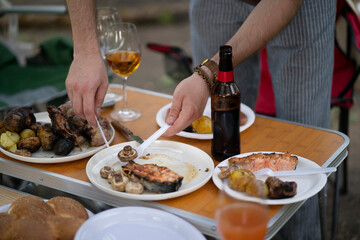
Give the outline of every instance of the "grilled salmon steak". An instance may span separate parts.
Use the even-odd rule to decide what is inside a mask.
[[[130,178],[137,178],[143,185],[147,189],[151,191],[162,193],[167,193],[177,191],[180,187],[182,183],[183,177],[168,168],[163,166],[159,166],[155,164],[138,164],[133,161],[129,161],[125,166],[122,166],[123,173]]]
[[[283,154],[273,153],[255,153],[245,157],[240,158],[236,157],[229,159],[229,167],[220,167],[221,172],[219,174],[219,178],[223,179],[228,177],[231,173],[239,169],[246,169],[254,172],[263,168],[269,168],[274,171],[289,170],[295,170],[299,159],[295,156],[291,156],[291,154],[287,152]]]

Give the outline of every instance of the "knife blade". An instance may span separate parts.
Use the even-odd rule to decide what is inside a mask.
[[[117,120],[113,120],[111,123],[115,129],[121,133],[127,140],[134,140],[141,144],[141,143],[145,142],[141,139],[141,137],[134,135],[132,131],[128,128],[122,124],[118,121]]]

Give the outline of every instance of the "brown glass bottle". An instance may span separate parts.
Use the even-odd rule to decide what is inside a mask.
[[[232,50],[231,46],[220,46],[220,58],[219,65],[218,80],[213,87],[211,97],[211,114],[213,130],[212,149],[212,155],[215,160],[220,161],[224,160],[232,156],[240,153],[240,138],[239,125],[240,109],[241,95],[239,89],[234,81],[232,58]]]

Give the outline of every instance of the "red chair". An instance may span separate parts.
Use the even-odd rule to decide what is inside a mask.
[[[349,118],[349,111],[353,104],[353,94],[355,82],[360,73],[360,66],[352,56],[353,50],[354,49],[356,53],[360,53],[360,21],[357,15],[344,0],[338,2],[338,15],[344,18],[346,22],[346,40],[347,42],[345,51],[342,50],[339,45],[337,39],[335,39],[334,62],[334,68],[331,98],[331,107],[336,107],[340,109],[339,118],[339,123],[338,130],[348,136]],[[276,111],[273,88],[272,89],[271,77],[267,65],[267,61],[266,48],[261,51],[261,76],[257,102],[255,108],[255,112],[261,114],[273,116],[276,116]],[[342,173],[343,178],[341,192],[343,193],[347,193],[348,182],[347,179],[347,157],[338,169],[335,178],[333,210],[332,233],[332,237],[335,237],[337,228],[338,208],[340,185],[340,174]]]

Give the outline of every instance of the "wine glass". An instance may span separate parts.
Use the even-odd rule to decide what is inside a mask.
[[[140,63],[141,58],[140,43],[138,34],[137,29],[135,25],[131,23],[117,23],[117,24],[110,26],[105,34],[105,39],[106,49],[105,47],[106,60],[110,69],[119,76],[123,79],[123,105],[121,109],[116,109],[111,113],[111,117],[116,120],[123,121],[131,121],[140,117],[142,113],[138,110],[133,108],[129,108],[127,104],[126,84],[128,76],[134,72],[138,67]]]
[[[105,54],[107,46],[106,47],[105,37],[107,30],[108,32],[109,27],[122,22],[120,15],[117,9],[113,7],[107,7],[103,6],[105,7],[98,7],[96,11],[97,28],[100,47],[102,56],[105,62],[106,60],[106,56]],[[108,89],[108,90],[105,96],[105,101],[113,100],[115,101],[119,101],[123,98],[121,93],[115,89]],[[114,74],[109,68],[108,71],[109,81],[113,80],[113,76]]]
[[[230,187],[224,183],[223,190],[219,190],[217,202],[217,207],[215,215],[218,231],[222,239],[227,240],[240,239],[263,240],[266,234],[269,211],[267,205],[263,204],[261,200],[254,202],[246,201],[235,197],[229,194]]]

